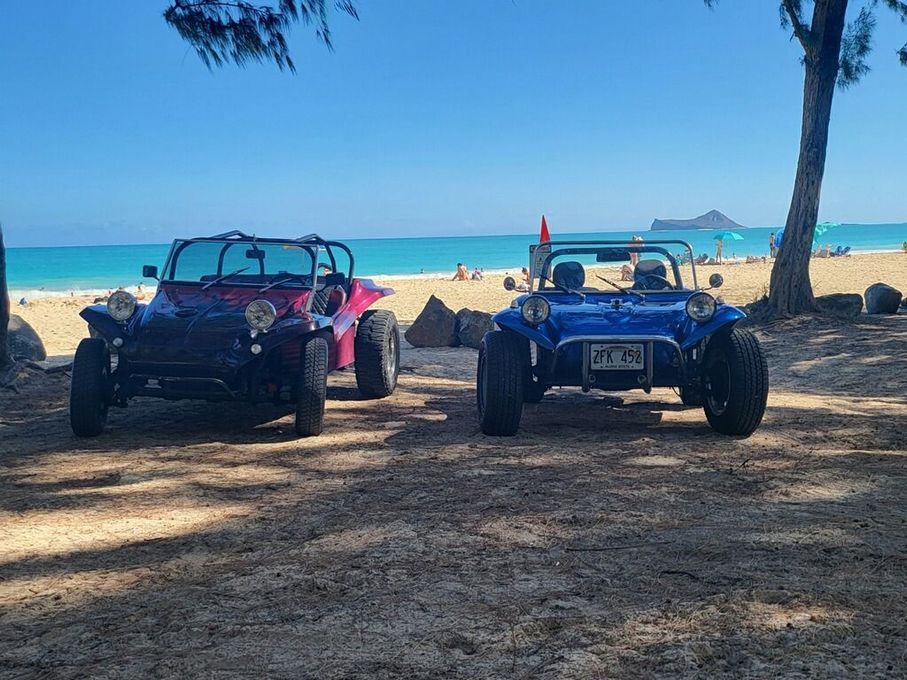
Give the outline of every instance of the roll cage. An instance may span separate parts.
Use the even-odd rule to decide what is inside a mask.
[[[191,284],[201,283],[200,281],[182,280],[175,278],[177,262],[181,253],[188,247],[197,243],[224,243],[218,254],[217,268],[215,276],[219,277],[223,275],[224,260],[229,249],[237,245],[248,245],[251,251],[258,250],[258,245],[285,245],[300,248],[307,251],[311,257],[312,265],[309,282],[303,287],[314,288],[317,283],[317,273],[319,266],[319,256],[322,252],[327,256],[332,272],[342,274],[345,286],[352,280],[354,272],[354,258],[350,249],[342,242],[327,240],[314,233],[294,239],[270,238],[262,238],[246,234],[238,229],[208,237],[199,237],[175,241],[169,252],[162,270],[161,282]],[[349,264],[346,272],[339,271],[335,249],[343,252],[348,258]],[[241,281],[231,281],[230,285],[247,286],[260,286],[260,283],[245,283]],[[258,260],[260,274],[264,276],[264,258]]]
[[[551,262],[556,258],[565,255],[608,255],[615,256],[626,255],[629,263],[629,254],[657,253],[666,256],[677,282],[682,285],[683,281],[680,271],[681,261],[665,246],[681,246],[685,251],[681,259],[688,259],[692,270],[693,290],[699,290],[692,246],[687,241],[679,240],[649,240],[634,242],[628,242],[624,240],[578,241],[546,241],[530,247],[530,292],[541,290],[554,293],[558,288],[546,286],[540,276],[551,278]],[[676,291],[670,291],[647,290],[645,294]],[[536,289],[536,280],[542,285]]]

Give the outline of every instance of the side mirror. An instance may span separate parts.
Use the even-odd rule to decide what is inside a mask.
[[[723,284],[724,280],[721,274],[717,273],[713,273],[709,278],[709,286],[712,288],[720,288]]]
[[[503,286],[505,290],[509,291],[513,291],[516,287],[516,283],[514,277],[506,276],[503,281]]]
[[[159,280],[158,270],[157,266],[153,265],[144,265],[142,269],[142,278],[149,278]]]

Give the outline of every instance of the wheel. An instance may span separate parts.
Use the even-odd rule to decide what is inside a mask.
[[[505,331],[491,331],[486,333],[480,345],[477,374],[477,404],[481,430],[485,434],[495,436],[511,436],[517,433],[521,419],[524,396],[526,357],[523,353],[527,351],[526,343],[519,336]]]
[[[703,406],[708,421],[712,428],[721,433],[738,436],[748,436],[759,426],[765,411],[769,384],[767,363],[758,340],[749,330],[734,328],[726,337],[714,340],[707,346],[704,367]]]
[[[328,343],[323,337],[313,337],[304,342],[302,350],[302,365],[297,386],[297,402],[295,428],[298,437],[318,436],[323,430],[328,364]]]
[[[111,395],[110,366],[110,355],[105,340],[95,338],[87,338],[82,340],[78,346],[73,362],[70,398],[70,424],[75,435],[82,437],[98,436],[105,427]]]
[[[546,387],[543,383],[539,383],[535,378],[530,376],[525,382],[523,396],[523,401],[526,403],[537,403],[541,402],[546,392]]]
[[[391,395],[396,387],[399,371],[400,348],[398,324],[395,316],[391,311],[373,310],[364,313],[358,323],[355,340],[355,372],[358,389],[365,398],[382,398]]]
[[[530,345],[529,352],[524,355],[528,356],[529,362],[525,370],[524,393],[523,399],[525,403],[538,403],[542,401],[547,390],[547,386],[539,381],[532,371],[532,360],[534,355],[536,366],[542,367],[543,358],[537,346]]]
[[[679,387],[679,395],[683,404],[687,406],[695,407],[699,407],[703,406],[703,400],[701,390],[696,388],[688,387]]]

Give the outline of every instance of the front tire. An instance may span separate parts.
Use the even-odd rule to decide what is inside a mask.
[[[520,337],[508,332],[498,330],[486,333],[480,345],[477,373],[477,404],[481,430],[484,434],[494,436],[513,436],[518,431],[523,408],[526,359],[525,353],[527,349],[524,341]]]
[[[359,321],[355,338],[355,372],[358,389],[364,398],[383,398],[392,394],[397,384],[400,359],[400,345],[398,323],[393,312],[382,310],[372,310],[364,313]]]
[[[714,430],[724,434],[736,436],[750,436],[761,423],[766,407],[769,383],[767,362],[757,338],[748,330],[733,328],[726,337],[713,340],[707,348],[704,367],[703,406],[708,422]]]
[[[106,424],[110,398],[110,354],[105,340],[96,338],[85,338],[80,343],[74,357],[72,372],[70,399],[70,421],[73,434],[82,437],[92,437],[101,434]]]
[[[305,342],[302,349],[302,365],[297,386],[297,403],[295,429],[299,437],[318,436],[323,431],[328,365],[328,343],[323,337],[312,337]]]

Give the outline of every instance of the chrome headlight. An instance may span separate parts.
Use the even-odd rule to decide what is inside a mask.
[[[550,314],[550,305],[546,299],[537,295],[531,295],[523,301],[521,308],[521,313],[522,317],[526,322],[534,325],[538,325],[545,322],[548,318]]]
[[[136,307],[136,298],[130,293],[124,290],[118,290],[110,295],[107,302],[107,310],[110,317],[117,321],[126,321],[134,314]]]
[[[254,329],[261,331],[268,329],[276,321],[276,310],[273,304],[267,300],[261,299],[250,302],[245,311],[245,317],[250,326]]]
[[[686,312],[695,322],[704,323],[710,321],[716,313],[716,299],[707,293],[700,292],[694,294],[689,297],[686,303]]]

